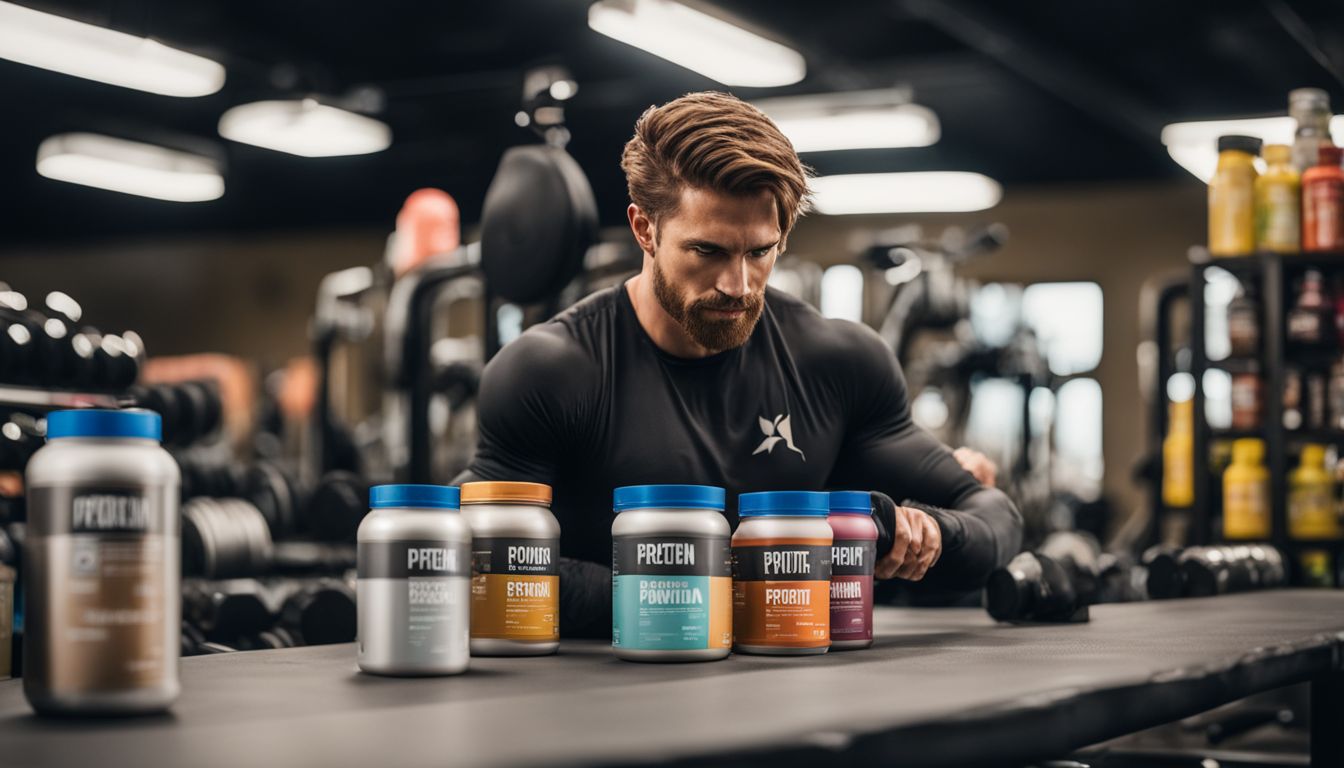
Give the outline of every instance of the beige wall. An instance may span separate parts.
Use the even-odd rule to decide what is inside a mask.
[[[383,250],[385,233],[376,231],[262,234],[230,237],[181,237],[99,246],[9,250],[0,259],[0,279],[33,297],[60,288],[84,304],[88,321],[107,330],[135,329],[143,334],[153,355],[213,351],[256,358],[269,368],[307,350],[307,324],[320,276],[339,268],[376,262]],[[1203,188],[1192,179],[1164,184],[1006,190],[1004,201],[992,211],[972,215],[905,217],[808,217],[790,239],[790,251],[829,263],[852,259],[852,243],[870,232],[918,220],[934,236],[946,225],[1003,222],[1012,230],[1009,244],[993,256],[970,265],[964,273],[979,279],[1011,281],[1094,280],[1104,291],[1104,353],[1098,373],[1104,395],[1103,451],[1106,463],[1105,491],[1123,511],[1143,500],[1130,478],[1133,463],[1143,450],[1144,413],[1137,386],[1136,349],[1139,339],[1138,301],[1143,281],[1162,271],[1182,271],[1187,247],[1203,240]]]
[[[385,233],[354,231],[350,232],[294,233],[224,237],[176,238],[93,246],[10,250],[0,256],[0,280],[38,302],[49,290],[64,290],[83,305],[85,321],[108,333],[129,329],[141,333],[152,356],[215,351],[257,359],[270,368],[308,350],[307,327],[321,276],[344,267],[374,263],[382,257]]]

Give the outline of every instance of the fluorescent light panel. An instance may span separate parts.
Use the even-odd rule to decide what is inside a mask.
[[[720,83],[732,86],[769,87],[786,86],[800,81],[806,76],[806,61],[796,51],[711,15],[671,0],[600,0],[589,7],[588,24],[595,31],[701,74]]]
[[[822,176],[811,181],[817,212],[828,215],[906,213],[971,212],[993,208],[1002,198],[1002,187],[994,180],[978,173],[964,172],[904,172]]]
[[[226,139],[304,157],[320,157],[358,155],[379,152],[391,145],[391,131],[387,125],[372,118],[320,103],[312,99],[253,102],[232,108],[223,114],[218,125],[219,134]]]
[[[1163,128],[1160,138],[1174,160],[1206,184],[1212,178],[1217,164],[1217,139],[1224,135],[1243,135],[1261,138],[1264,142],[1292,145],[1297,122],[1290,116],[1267,117],[1185,122],[1170,124]],[[1334,116],[1329,124],[1335,144],[1339,144],[1344,137],[1344,116]]]
[[[168,96],[198,97],[218,92],[225,82],[225,69],[217,62],[167,46],[154,40],[143,38],[0,1],[0,58],[100,82]]]
[[[903,90],[867,91],[759,100],[754,104],[771,118],[799,152],[876,148],[922,147],[936,143],[940,136],[940,124],[935,114],[926,107],[908,103],[908,93]]]
[[[92,133],[70,133],[53,136],[43,141],[38,150],[37,170],[40,175],[51,179],[156,199],[179,202],[197,202],[217,199],[224,194],[224,181],[217,164],[208,158],[152,145]]]

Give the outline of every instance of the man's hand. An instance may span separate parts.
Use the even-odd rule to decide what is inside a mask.
[[[918,509],[907,507],[895,507],[895,527],[892,550],[875,567],[875,576],[879,579],[899,578],[914,581],[921,580],[938,559],[942,550],[941,531],[936,521],[928,514]]]
[[[954,450],[953,455],[963,469],[969,473],[982,485],[989,488],[996,488],[996,479],[997,467],[987,456],[973,449],[965,447],[961,447]]]

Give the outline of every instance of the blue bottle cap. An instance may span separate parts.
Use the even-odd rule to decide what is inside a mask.
[[[705,509],[723,511],[725,507],[726,495],[725,489],[720,487],[697,485],[658,484],[617,487],[613,494],[613,507],[616,513],[628,510],[653,508],[676,509]]]
[[[823,492],[799,491],[773,491],[741,494],[739,497],[738,510],[740,517],[759,516],[809,516],[826,517],[830,511],[830,494]]]
[[[370,487],[370,508],[423,508],[460,509],[460,491],[458,487],[424,484],[390,484]]]
[[[864,491],[836,491],[830,493],[830,513],[835,514],[867,515],[871,514],[871,493]]]
[[[47,415],[47,439],[72,438],[129,438],[162,441],[161,417],[156,412],[140,409],[115,410],[105,409],[56,410]]]

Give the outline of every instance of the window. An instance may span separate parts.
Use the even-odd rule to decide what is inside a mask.
[[[1051,372],[1061,377],[1091,371],[1099,364],[1102,350],[1102,292],[1098,284],[1087,282],[1067,283],[1041,283],[1028,286],[1022,294],[1022,314],[1025,324],[1035,332],[1045,352]]]
[[[1056,489],[1069,491],[1085,499],[1094,499],[1100,494],[1103,469],[1102,442],[1103,394],[1098,380],[1088,375],[1100,364],[1103,345],[1103,298],[1100,286],[1090,282],[1062,282],[1025,285],[987,284],[979,288],[970,303],[971,324],[977,340],[990,347],[1004,347],[1025,329],[1034,335],[1051,375],[1064,380],[1053,389],[1036,387],[1028,397],[1019,383],[1003,379],[985,379],[972,384],[972,403],[966,431],[967,442],[1004,464],[1019,453],[1024,415],[1030,420],[1032,435],[1051,434],[1054,451],[1050,459],[1051,482]],[[1044,457],[1032,450],[1032,463],[1038,466]]]
[[[820,311],[825,317],[842,319],[858,322],[862,321],[864,290],[864,279],[862,271],[854,265],[841,264],[827,268],[823,274],[821,284]]]

